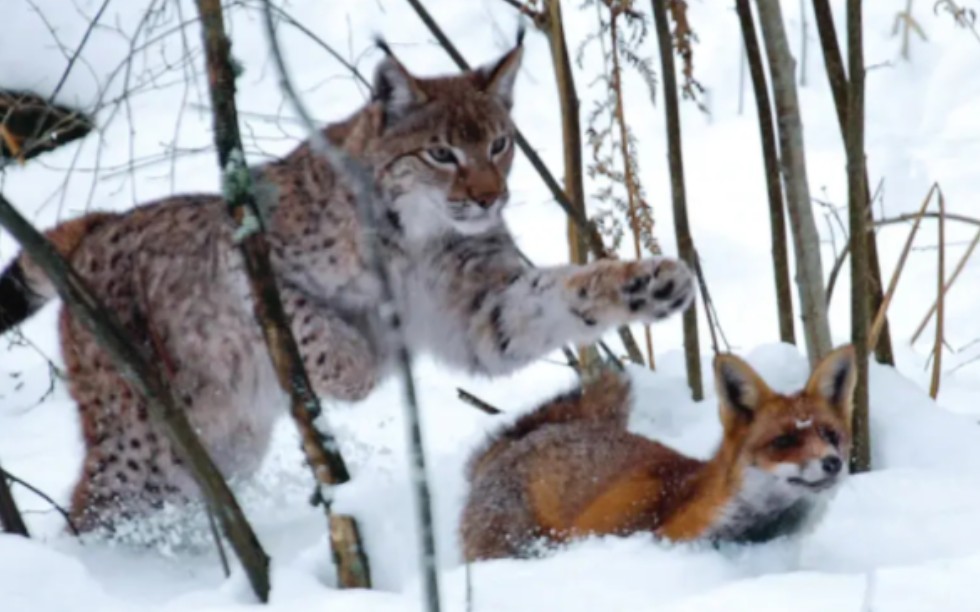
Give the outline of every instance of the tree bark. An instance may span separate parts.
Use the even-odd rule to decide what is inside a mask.
[[[6,474],[0,466],[0,527],[7,533],[30,537],[25,523],[15,501],[7,479]]]
[[[868,401],[868,363],[869,301],[867,225],[867,191],[865,183],[864,136],[864,91],[865,71],[863,57],[862,24],[862,0],[847,0],[847,20],[850,84],[847,90],[847,125],[846,138],[851,254],[851,274],[852,292],[851,299],[852,337],[857,363],[857,380],[853,400],[853,449],[851,457],[852,470],[858,472],[868,471],[871,464]]]
[[[751,11],[749,0],[736,0],[736,9],[739,19],[756,102],[769,205],[774,278],[777,303],[780,341],[796,345],[789,267],[784,205],[770,100],[761,53]]]
[[[834,101],[842,140],[846,140],[847,118],[847,96],[848,80],[846,75],[834,25],[833,15],[828,0],[812,0],[819,38],[825,61],[826,70]],[[879,312],[884,299],[884,292],[875,232],[870,230],[867,235],[868,249],[870,312]],[[886,315],[881,333],[874,348],[877,362],[894,365],[894,356],[888,320]],[[864,185],[869,219],[873,217],[871,207],[870,187],[865,167]]]
[[[666,3],[670,0],[651,0],[661,59],[664,100],[667,127],[668,161],[671,180],[673,216],[679,255],[690,267],[693,273],[698,266],[688,220],[687,213],[676,77],[674,67],[673,48],[669,27]],[[703,400],[703,387],[698,336],[696,307],[692,307],[683,313],[683,328],[684,346],[688,383],[694,400]]]
[[[316,423],[322,408],[309,380],[282,304],[269,258],[269,251],[241,143],[235,98],[235,76],[230,57],[230,40],[226,37],[220,0],[198,0],[197,5],[201,18],[214,126],[214,136],[229,213],[242,231],[243,237],[239,244],[249,279],[257,322],[260,326],[281,387],[289,395],[291,414],[298,427],[302,441],[301,446],[317,483],[315,497],[327,514],[334,560],[338,570],[339,583],[345,587],[369,587],[370,583],[368,562],[360,542],[359,532],[353,518],[331,513],[328,501],[323,493],[327,487],[349,481],[349,474],[332,433]],[[251,232],[246,223],[252,223],[258,228]]]
[[[114,366],[146,400],[150,417],[163,428],[172,443],[177,454],[184,461],[198,485],[206,502],[217,517],[224,533],[242,564],[253,590],[261,601],[266,602],[269,594],[268,559],[227,484],[194,432],[172,390],[152,365],[153,357],[145,348],[132,342],[114,314],[103,306],[80,277],[58,253],[47,239],[41,234],[4,198],[0,195],[0,224],[19,242],[23,249],[50,279],[64,303],[76,318],[95,338],[112,359]]]
[[[804,334],[809,361],[813,368],[831,349],[831,339],[824,290],[819,237],[813,215],[806,172],[803,132],[794,76],[794,60],[789,49],[779,0],[757,0],[758,14],[769,65],[776,110],[782,176],[786,195],[796,259],[796,282],[799,295]]]

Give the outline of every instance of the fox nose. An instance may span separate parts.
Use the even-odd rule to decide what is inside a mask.
[[[823,458],[821,462],[824,471],[829,475],[835,475],[839,473],[843,465],[842,460],[836,456],[828,456]]]

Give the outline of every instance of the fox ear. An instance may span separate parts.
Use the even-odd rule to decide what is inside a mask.
[[[385,59],[379,64],[375,72],[373,85],[374,99],[382,104],[388,117],[397,117],[402,115],[413,106],[421,105],[427,101],[427,96],[420,86],[417,79],[408,72],[384,41],[377,39],[376,44],[386,55]]]
[[[498,98],[508,110],[513,106],[513,90],[523,53],[523,44],[524,30],[522,27],[518,32],[517,45],[499,59],[495,61],[476,68],[473,73],[473,77],[477,85],[484,91]]]
[[[853,345],[845,345],[831,352],[816,366],[805,388],[805,392],[809,395],[820,397],[831,405],[848,424],[850,422],[853,405],[852,400],[856,382],[856,363]]]
[[[768,386],[754,370],[743,359],[731,354],[721,354],[715,357],[714,364],[715,383],[723,423],[728,424],[731,417],[750,420],[753,418],[755,411],[772,392]]]

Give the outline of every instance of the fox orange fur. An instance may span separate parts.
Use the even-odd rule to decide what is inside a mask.
[[[697,540],[759,542],[800,531],[817,517],[845,473],[851,445],[850,425],[855,373],[854,349],[846,345],[827,356],[814,370],[802,391],[786,396],[773,391],[747,363],[733,355],[718,355],[713,365],[724,437],[712,458],[701,462],[626,429],[631,400],[627,377],[608,373],[582,389],[544,404],[494,436],[472,459],[468,469],[471,488],[460,531],[467,560],[528,555],[531,545],[541,542],[559,543],[582,536],[649,532],[671,541]]]

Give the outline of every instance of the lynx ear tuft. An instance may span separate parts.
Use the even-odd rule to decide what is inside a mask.
[[[378,66],[375,72],[373,88],[374,92],[374,99],[383,105],[387,117],[398,118],[413,107],[423,104],[427,101],[427,97],[417,81],[396,57],[386,42],[382,38],[377,38],[374,43],[385,53],[386,57]]]

